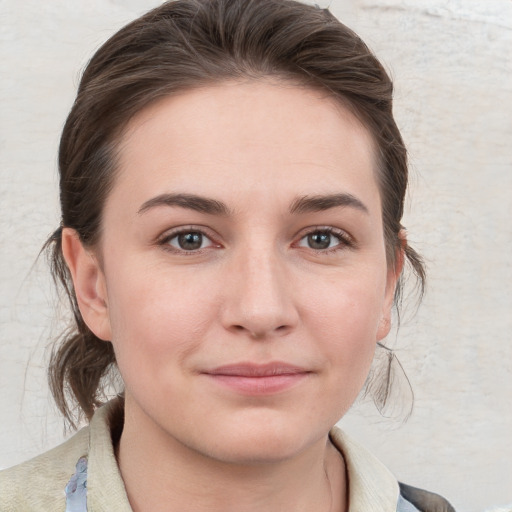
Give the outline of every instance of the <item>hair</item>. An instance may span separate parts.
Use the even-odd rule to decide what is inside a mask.
[[[396,255],[402,251],[417,277],[421,294],[425,284],[425,272],[421,258],[401,236],[401,221],[408,178],[407,152],[392,113],[392,82],[381,64],[361,39],[326,10],[289,0],[176,0],[167,2],[125,26],[100,47],[86,67],[81,78],[76,98],[63,129],[59,151],[61,225],[46,242],[55,282],[62,286],[69,300],[75,324],[67,330],[53,348],[49,369],[50,388],[58,407],[71,425],[83,414],[89,419],[101,403],[104,380],[117,366],[112,344],[97,338],[86,325],[79,310],[70,275],[62,254],[61,237],[63,226],[74,229],[85,246],[93,248],[100,239],[104,204],[113,186],[117,171],[117,149],[126,125],[132,117],[153,102],[178,92],[233,80],[274,78],[323,91],[350,109],[371,134],[377,151],[377,179],[381,194],[383,225],[388,265],[396,265]],[[399,301],[402,289],[401,279],[396,289],[395,304]]]

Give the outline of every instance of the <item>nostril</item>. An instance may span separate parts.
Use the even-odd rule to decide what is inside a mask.
[[[232,330],[236,332],[246,332],[250,333],[252,337],[257,338],[261,338],[266,336],[272,332],[277,333],[284,334],[289,330],[289,326],[285,324],[278,326],[274,329],[267,330],[265,329],[261,331],[253,330],[247,327],[237,324],[231,326]]]

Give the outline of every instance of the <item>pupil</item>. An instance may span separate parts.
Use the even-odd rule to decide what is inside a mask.
[[[331,236],[327,233],[314,233],[309,235],[308,236],[308,243],[311,248],[318,249],[324,249],[328,248],[330,244],[330,240]]]
[[[192,232],[190,233],[180,234],[178,237],[178,242],[181,249],[188,250],[193,250],[201,248],[202,242],[202,233]]]

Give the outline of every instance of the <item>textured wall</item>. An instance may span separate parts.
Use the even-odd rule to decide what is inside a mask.
[[[340,423],[375,451],[402,480],[446,494],[460,510],[473,512],[512,502],[512,259],[512,120],[512,2],[506,0],[333,0],[330,8],[363,37],[385,63],[396,80],[396,115],[411,154],[412,172],[411,205],[404,220],[411,240],[429,264],[429,289],[417,316],[407,315],[394,344],[415,390],[416,404],[412,417],[405,425],[383,418],[364,404],[357,407]],[[121,25],[158,2],[151,0],[46,0],[4,0],[0,4],[0,305],[0,468],[16,463],[61,440],[63,426],[49,399],[44,377],[44,360],[49,336],[57,332],[54,302],[44,260],[33,266],[39,248],[58,222],[55,155],[60,130],[71,103],[80,70],[92,50]]]

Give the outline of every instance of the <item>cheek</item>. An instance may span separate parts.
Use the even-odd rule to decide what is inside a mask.
[[[305,323],[310,330],[310,336],[323,346],[329,364],[333,370],[332,375],[333,379],[342,381],[344,386],[350,385],[357,389],[357,393],[365,380],[372,361],[382,316],[384,285],[372,286],[372,282],[380,282],[371,280],[367,282],[359,279],[351,279],[347,278],[339,281],[330,286],[327,292],[310,296],[309,306],[304,309],[304,316],[308,318]]]
[[[147,366],[146,371],[150,375],[168,366],[170,361],[178,365],[192,352],[197,349],[215,314],[217,307],[212,295],[213,290],[207,286],[204,279],[194,279],[185,272],[171,272],[167,269],[146,268],[139,266],[140,272],[133,271],[137,266],[132,264],[132,272],[127,272],[119,267],[111,278],[108,291],[112,339],[118,363],[122,374],[135,370],[141,375],[143,367]]]

